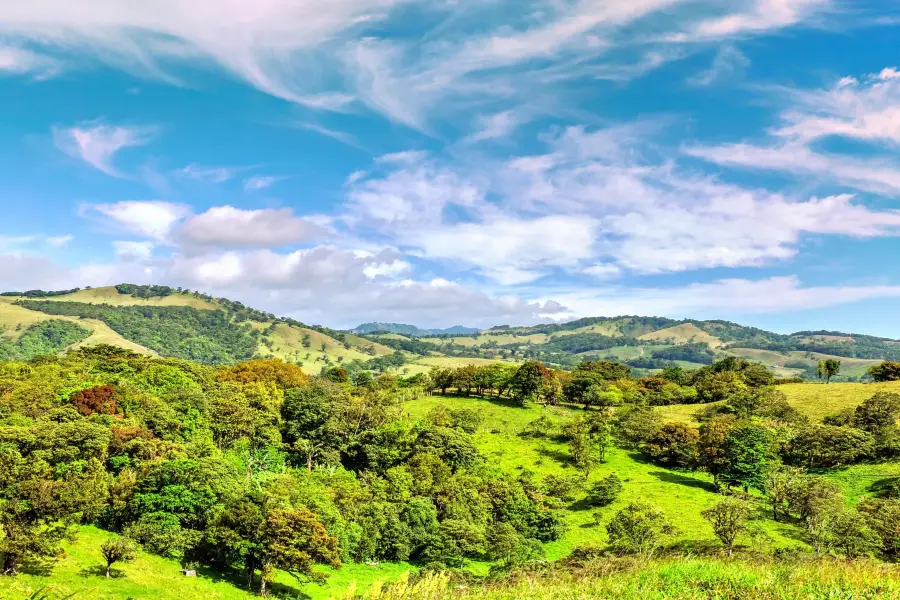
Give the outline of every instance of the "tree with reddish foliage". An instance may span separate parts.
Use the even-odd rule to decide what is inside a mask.
[[[84,416],[88,416],[92,414],[103,414],[114,415],[117,411],[118,394],[112,385],[108,384],[85,389],[76,392],[70,396],[69,402]]]

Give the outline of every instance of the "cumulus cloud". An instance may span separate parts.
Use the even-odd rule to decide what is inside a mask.
[[[153,242],[145,241],[114,241],[113,246],[116,256],[119,260],[143,262],[151,259],[155,245]]]
[[[121,201],[116,203],[104,204],[83,205],[80,210],[83,215],[100,215],[106,218],[107,224],[114,232],[127,232],[159,240],[164,240],[177,222],[185,218],[189,213],[189,209],[184,205],[161,201]]]
[[[118,177],[122,174],[112,165],[113,158],[121,149],[148,144],[155,134],[155,129],[150,127],[134,127],[97,124],[84,124],[68,128],[55,127],[52,132],[54,141],[58,148],[69,155],[80,159],[97,169],[109,175]]]
[[[194,246],[237,247],[275,247],[306,242],[323,235],[322,228],[308,220],[295,216],[291,209],[272,209],[244,210],[229,206],[221,206],[212,208],[201,214],[192,216],[186,220],[177,233],[178,242]]]

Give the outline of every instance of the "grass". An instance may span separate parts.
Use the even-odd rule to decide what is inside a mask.
[[[342,343],[331,337],[315,330],[279,324],[269,339],[272,344],[272,350],[260,343],[260,354],[267,356],[272,355],[292,362],[303,361],[303,370],[313,375],[319,373],[326,362],[326,358],[333,364],[358,360],[365,361],[377,356],[393,353],[393,350],[383,345],[350,335],[346,338],[351,346],[348,350]],[[372,355],[361,352],[360,347],[370,346],[374,348],[376,354]],[[303,337],[309,335],[309,348],[303,347]],[[261,324],[263,329],[268,324]],[[323,353],[323,343],[325,348]]]
[[[699,343],[704,342],[713,348],[722,346],[723,342],[718,338],[699,328],[691,322],[663,329],[641,335],[638,339],[649,340],[669,341],[674,344]]]
[[[612,448],[603,463],[590,474],[589,484],[614,472],[624,481],[624,493],[615,503],[602,509],[600,524],[595,526],[593,515],[596,509],[584,507],[576,500],[565,513],[568,530],[561,540],[545,545],[548,559],[564,557],[577,547],[587,545],[603,545],[606,541],[605,525],[615,512],[631,501],[642,500],[656,505],[680,530],[679,540],[693,542],[714,542],[713,532],[700,513],[719,500],[720,496],[714,493],[710,476],[705,474],[666,469],[648,461],[638,453],[627,449]],[[485,425],[476,435],[476,444],[491,464],[511,473],[533,472],[538,479],[550,474],[575,475],[579,473],[569,462],[567,444],[562,440],[521,438],[518,434],[529,422],[545,414],[560,422],[583,411],[575,408],[530,406],[522,408],[501,400],[435,395],[407,403],[406,410],[413,418],[422,417],[435,406],[442,405],[452,408],[476,408],[485,420]],[[762,519],[757,523],[772,539],[777,548],[797,546],[797,532],[793,526]]]
[[[550,569],[543,572],[522,574],[485,586],[453,586],[446,576],[438,574],[413,582],[405,578],[393,585],[371,591],[363,596],[364,600],[439,600],[452,598],[462,600],[584,600],[596,598],[623,600],[792,600],[798,598],[810,600],[894,599],[900,597],[900,570],[894,565],[883,565],[864,561],[848,562],[826,560],[804,561],[729,560],[710,558],[667,558],[658,560],[635,559],[615,559],[592,562],[574,570]]]
[[[73,302],[80,302],[96,304],[108,304],[114,306],[132,306],[136,305],[157,306],[188,306],[203,310],[214,310],[220,308],[214,303],[188,295],[184,295],[175,293],[169,296],[144,299],[125,294],[120,294],[115,287],[108,286],[80,290],[72,294],[48,298],[48,300]]]
[[[182,575],[180,563],[140,551],[133,562],[113,565],[113,577],[107,579],[101,567],[105,564],[100,553],[100,544],[114,535],[94,527],[82,526],[74,543],[65,544],[63,554],[52,568],[52,574],[25,570],[15,577],[0,577],[0,599],[24,600],[35,591],[54,586],[48,600],[62,598],[74,593],[74,600],[123,600],[133,598],[161,600],[246,600],[259,597],[241,588],[242,582],[234,582],[201,569],[196,578]],[[353,586],[363,592],[377,580],[394,580],[412,568],[408,564],[382,563],[378,566],[348,565],[338,571],[332,572],[327,583],[322,586],[311,584],[300,585],[288,574],[280,572],[273,589],[281,597],[320,600],[342,595],[343,591]]]

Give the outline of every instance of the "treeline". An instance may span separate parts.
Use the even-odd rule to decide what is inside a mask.
[[[117,306],[71,302],[21,300],[17,303],[25,308],[47,314],[96,319],[102,321],[126,339],[151,349],[165,356],[187,359],[209,364],[224,364],[249,359],[256,353],[260,334],[248,324],[237,324],[230,319],[228,313],[220,310],[198,310],[191,307]]]
[[[733,357],[728,357],[705,367],[689,370],[674,366],[667,367],[660,374],[636,379],[630,377],[630,368],[626,365],[609,361],[583,361],[572,371],[551,369],[539,361],[529,361],[517,366],[500,363],[481,366],[471,365],[455,368],[433,367],[423,385],[430,391],[445,394],[449,391],[465,394],[492,395],[511,398],[522,404],[529,401],[554,404],[564,401],[588,406],[607,407],[628,403],[656,406],[676,404],[705,403],[717,402],[748,390],[766,387],[775,384],[775,377],[764,365]]]
[[[52,319],[36,323],[26,328],[17,339],[10,339],[4,336],[0,336],[0,361],[23,360],[29,360],[37,356],[57,353],[69,346],[87,338],[91,332],[87,329],[68,321]]]
[[[49,291],[39,290],[31,290],[23,292],[0,292],[0,296],[9,297],[41,298],[61,296],[77,293],[82,288],[73,288],[68,290]]]
[[[462,566],[466,560],[515,555],[527,561],[542,556],[541,542],[558,539],[564,529],[559,514],[549,508],[545,493],[497,470],[479,454],[471,436],[481,422],[477,411],[435,411],[420,422],[404,418],[399,400],[408,396],[398,378],[383,374],[355,385],[305,375],[300,368],[275,360],[256,360],[221,369],[173,359],[153,359],[110,347],[100,347],[29,362],[0,362],[0,463],[0,560],[4,574],[14,574],[25,563],[53,562],[60,554],[59,542],[73,534],[77,523],[93,523],[140,543],[146,551],[181,560],[187,569],[202,566],[244,581],[264,594],[277,569],[289,571],[304,581],[324,579],[320,564],[338,569],[343,562],[416,560],[437,570]]]

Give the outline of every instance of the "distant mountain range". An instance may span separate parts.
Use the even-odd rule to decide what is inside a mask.
[[[372,322],[362,324],[352,330],[353,333],[364,334],[369,334],[377,332],[382,332],[393,333],[415,337],[426,337],[438,334],[465,335],[474,333],[478,333],[480,329],[458,325],[443,329],[423,329],[414,325],[395,323]]]

